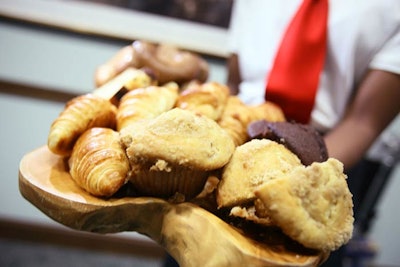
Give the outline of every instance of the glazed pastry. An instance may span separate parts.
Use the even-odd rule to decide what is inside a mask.
[[[48,137],[48,147],[53,153],[64,156],[70,155],[75,142],[81,134],[91,127],[105,127],[114,128],[116,123],[116,107],[109,101],[91,94],[87,94],[76,97],[68,102],[65,107],[56,120],[52,123]]]
[[[214,82],[203,83],[193,82],[179,95],[176,106],[182,109],[190,110],[198,114],[201,114],[206,116],[213,120],[218,120],[221,116],[224,109],[229,96],[229,90],[227,86]]]
[[[178,97],[178,84],[171,83],[163,87],[153,86],[137,89],[129,92],[122,97],[117,112],[117,129],[119,131],[134,122],[140,120],[153,118],[173,108]]]
[[[116,193],[128,180],[128,174],[130,170],[129,162],[125,153],[125,151],[120,142],[119,134],[112,129],[95,127],[88,130],[81,135],[74,146],[71,156],[68,162],[71,176],[78,185],[94,196],[109,197]]]
[[[343,164],[335,159],[331,158],[326,161],[321,163],[314,163],[307,167],[303,166],[296,166],[291,172],[263,184],[255,192],[256,196],[263,202],[269,214],[274,222],[282,229],[284,233],[305,246],[314,249],[326,251],[333,251],[349,241],[352,235],[354,218],[353,219],[352,200],[352,196],[348,188],[346,181],[346,176],[343,172]]]
[[[137,60],[137,64],[141,67],[146,67],[151,69],[156,75],[158,81],[162,84],[173,81],[182,84],[193,80],[197,80],[203,82],[207,80],[209,71],[208,63],[203,59],[194,53],[182,50],[174,46],[167,44],[154,44],[142,41],[135,41],[132,45],[134,49]]]
[[[122,95],[128,91],[134,90],[134,89],[147,87],[153,85],[157,85],[157,82],[150,72],[143,69],[137,69],[129,67],[119,74],[106,82],[93,91],[93,94],[97,95],[103,98],[108,99],[116,98],[116,103]]]
[[[220,128],[216,122],[204,116],[197,115],[190,111],[174,108],[153,119],[145,120],[132,124],[121,131],[121,139],[127,148],[127,153],[132,169],[130,180],[139,193],[146,195],[165,198],[169,198],[177,194],[183,195],[186,200],[191,199],[201,192],[210,172],[221,168],[229,161],[234,149],[234,144],[225,131]]]
[[[128,45],[119,50],[115,55],[106,62],[98,67],[95,72],[95,83],[96,87],[100,87],[107,82],[112,79],[120,73],[131,66],[131,62],[134,61],[133,56],[134,56],[133,47],[130,45]]]
[[[247,105],[242,102],[237,96],[229,96],[228,100],[222,115],[218,122],[221,127],[227,131],[234,141],[236,146],[238,146],[244,143],[250,139],[248,135],[247,128],[249,124],[255,121],[260,120],[265,120],[273,122],[281,121],[285,121],[284,115],[282,111],[278,106],[271,102],[265,102],[261,104],[257,105]]]
[[[123,48],[115,54],[112,58],[97,69],[95,75],[95,81],[97,86],[102,85],[129,67],[140,69],[143,68],[150,69],[154,74],[160,85],[170,82],[175,82],[182,84],[193,80],[197,80],[203,82],[207,80],[209,71],[208,63],[196,54],[181,50],[173,46],[165,44],[155,44],[143,41],[135,41],[130,45]]]

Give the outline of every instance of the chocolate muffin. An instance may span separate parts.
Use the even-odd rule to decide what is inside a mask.
[[[315,162],[322,162],[328,160],[328,152],[324,141],[320,133],[312,126],[293,122],[269,122],[264,120],[261,120],[250,123],[247,129],[249,137],[252,139],[270,139],[283,145],[299,157],[303,165],[309,165]]]

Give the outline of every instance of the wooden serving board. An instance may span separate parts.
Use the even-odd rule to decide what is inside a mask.
[[[165,248],[183,267],[190,266],[283,266],[318,266],[328,255],[321,253],[300,253],[279,245],[270,245],[256,241],[244,235],[237,229],[210,212],[192,203],[172,204],[162,199],[145,197],[127,197],[103,199],[92,196],[75,184],[69,175],[65,160],[49,151],[46,146],[42,146],[24,156],[20,162],[19,175],[19,188],[22,195],[45,214],[57,222],[77,230],[104,233],[112,233],[126,231],[135,231],[149,237]]]

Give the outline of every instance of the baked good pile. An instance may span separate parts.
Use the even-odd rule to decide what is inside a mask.
[[[324,251],[333,251],[349,241],[353,228],[352,196],[347,185],[342,163],[333,158],[329,158],[322,137],[310,126],[285,121],[284,115],[279,107],[270,102],[252,106],[246,105],[237,97],[230,95],[227,85],[207,81],[208,65],[204,60],[192,53],[169,47],[138,41],[123,49],[112,59],[96,71],[96,85],[100,87],[115,82],[126,69],[134,70],[134,75],[123,81],[123,85],[109,98],[96,91],[71,99],[52,124],[48,137],[48,148],[54,153],[67,159],[70,175],[76,184],[94,196],[105,198],[119,197],[127,186],[131,195],[162,198],[172,202],[190,201],[194,203],[208,203],[203,206],[226,220],[230,218],[252,222],[263,227],[278,227],[284,235],[307,248]]]

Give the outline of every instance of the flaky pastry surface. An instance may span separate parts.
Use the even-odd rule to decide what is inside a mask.
[[[176,106],[183,109],[190,110],[198,114],[204,115],[213,120],[218,120],[221,116],[225,108],[225,106],[229,96],[229,90],[227,86],[216,82],[208,82],[203,84],[196,82],[192,82],[190,86],[179,95]]]
[[[94,127],[107,127],[111,128],[115,127],[116,121],[116,115],[117,109],[110,101],[91,94],[84,94],[76,97],[67,102],[64,109],[51,125],[48,137],[48,147],[53,153],[64,156],[69,156],[76,141],[87,129]]]
[[[173,108],[178,97],[178,85],[174,86],[150,86],[143,88],[141,88],[130,91],[121,98],[116,117],[117,123],[117,130],[119,131],[133,122],[145,119],[152,119],[164,112]]]
[[[108,128],[94,127],[84,132],[79,138],[75,144],[68,162],[72,179],[80,186],[88,192],[96,196],[109,197],[117,192],[128,180],[128,176],[130,169],[129,162],[121,143],[120,142],[119,134],[115,131]]]

